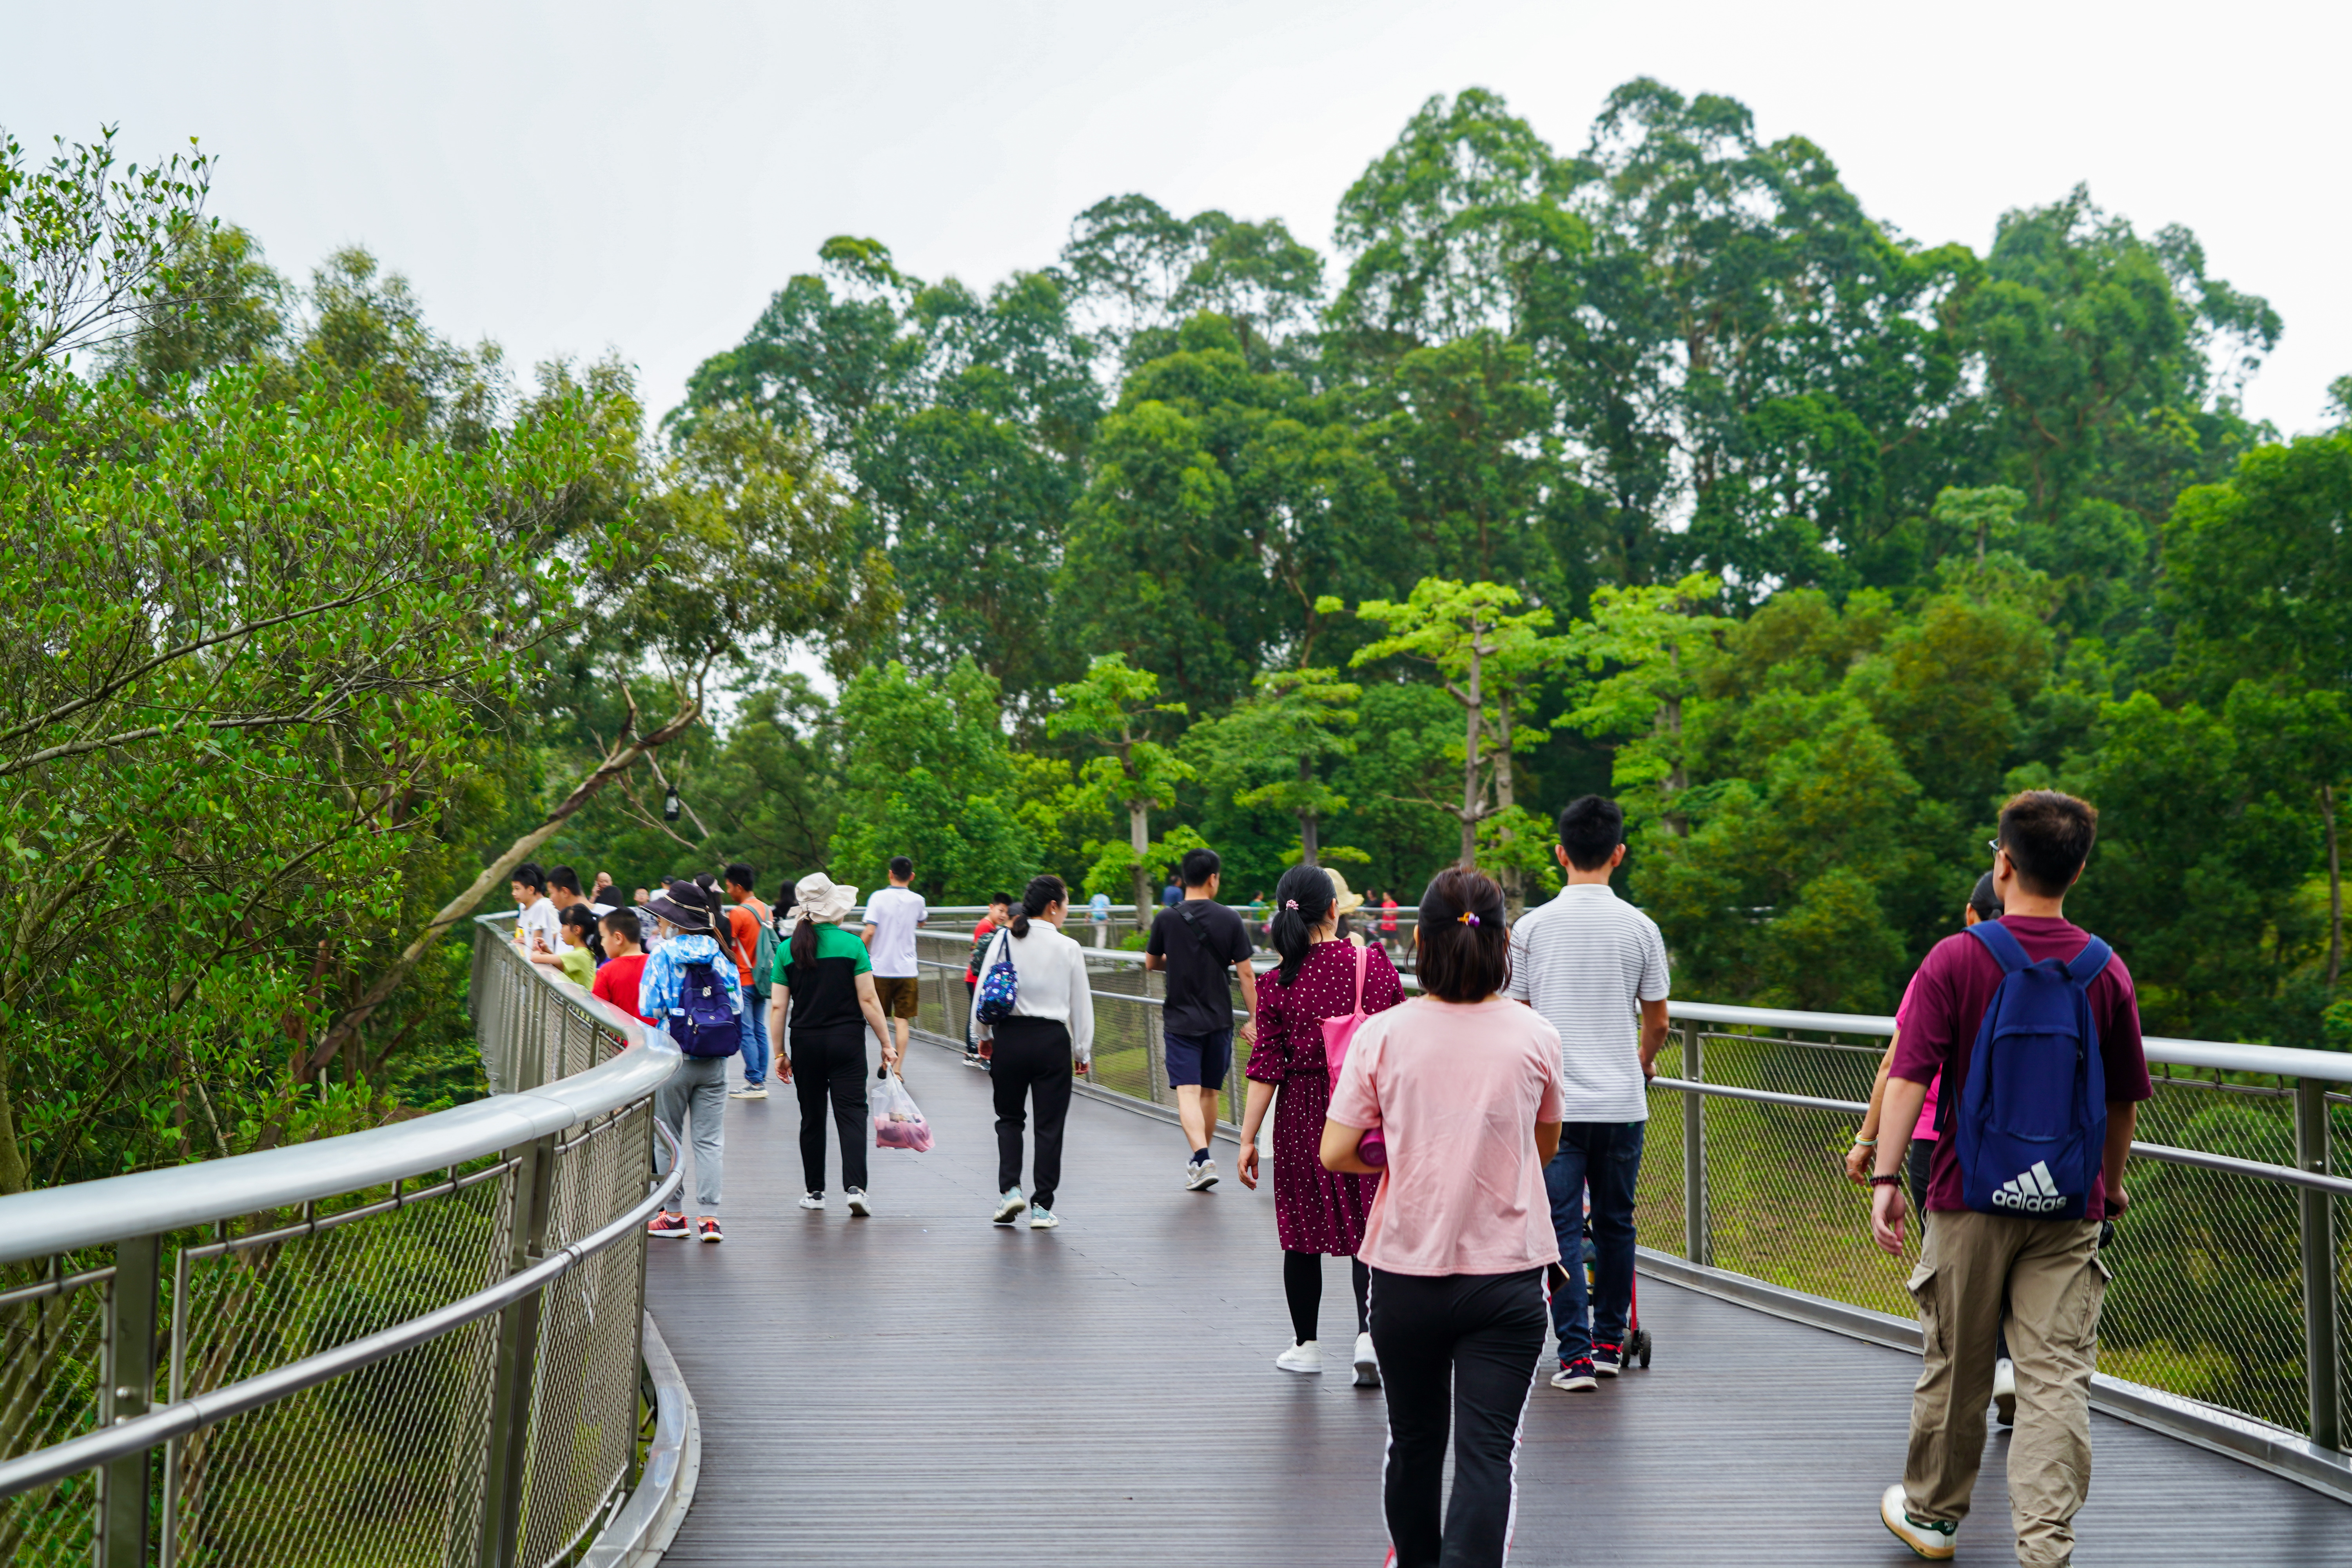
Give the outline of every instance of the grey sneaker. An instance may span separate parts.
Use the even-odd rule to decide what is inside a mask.
[[[993,1215],[993,1223],[1002,1226],[1011,1226],[1028,1206],[1018,1187],[1005,1189]]]
[[[1204,1191],[1216,1185],[1219,1178],[1214,1160],[1190,1163],[1187,1167],[1186,1188],[1192,1191]]]
[[[730,1091],[730,1098],[740,1100],[764,1100],[769,1098],[769,1092],[763,1085],[744,1085]]]

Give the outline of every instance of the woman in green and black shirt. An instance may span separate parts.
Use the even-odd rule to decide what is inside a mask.
[[[855,908],[856,889],[835,884],[820,872],[796,883],[794,907],[785,913],[789,940],[775,952],[768,1019],[770,1038],[785,1041],[801,1112],[800,1142],[806,1191],[800,1206],[818,1210],[824,1206],[825,1102],[829,1097],[842,1142],[841,1168],[850,1213],[862,1217],[873,1212],[866,1193],[867,1142],[865,1037],[870,1030],[880,1041],[884,1065],[896,1066],[897,1055],[879,1004],[866,944],[840,924]]]

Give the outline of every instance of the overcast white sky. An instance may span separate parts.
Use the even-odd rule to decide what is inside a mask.
[[[2250,391],[2251,410],[2290,432],[2319,426],[2328,381],[2352,372],[2352,289],[2346,288],[2342,68],[2352,47],[2352,8],[2307,0],[2205,5],[1987,0],[1960,9],[1843,0],[1685,0],[1671,5],[1394,0],[1025,0],[512,4],[16,4],[0,64],[0,122],[30,146],[117,121],[136,157],[196,135],[221,158],[213,211],[257,231],[279,268],[299,275],[335,246],[362,242],[413,279],[445,334],[502,341],[515,363],[614,348],[639,365],[652,412],[671,406],[698,360],[738,341],[770,293],[836,232],[882,238],[909,271],[982,283],[1054,258],[1074,215],[1105,195],[1139,190],[1178,210],[1279,217],[1321,247],[1339,194],[1430,94],[1491,87],[1562,151],[1578,149],[1606,91],[1636,74],[1748,102],[1768,138],[1800,132],[1824,146],[1871,212],[1922,240],[1985,246],[2003,208],[2057,198],[2078,180],[2146,231],[2180,221],[2203,238],[2213,271],[2280,309],[2287,336]]]

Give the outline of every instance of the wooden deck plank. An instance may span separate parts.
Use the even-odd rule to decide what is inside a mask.
[[[1271,1364],[1287,1339],[1270,1194],[1242,1190],[1221,1145],[1225,1181],[1207,1195],[1181,1191],[1181,1135],[1144,1115],[1081,1099],[1072,1110],[1058,1232],[992,1226],[994,1152],[985,1079],[940,1050],[916,1051],[910,1085],[939,1133],[933,1152],[872,1152],[877,1218],[850,1220],[835,1188],[823,1215],[799,1210],[798,1111],[788,1089],[764,1102],[730,1102],[725,1246],[655,1243],[651,1305],[701,1409],[704,1464],[696,1502],[666,1562],[677,1568],[898,1563],[1037,1568],[1064,1564],[1377,1566],[1386,1547],[1378,1505],[1384,1416],[1380,1394],[1353,1390],[1344,1372],[1301,1379]],[[1875,1496],[1899,1471],[1915,1359],[1644,1279],[1643,1310],[1658,1343],[1656,1366],[1585,1396],[1535,1388],[1521,1459],[1516,1564],[1891,1564],[1915,1561],[1875,1521]],[[2352,1560],[2352,1510],[2291,1483],[2122,1422],[2096,1417],[2094,1497],[2078,1521],[2079,1563],[2340,1564]],[[1962,1561],[2010,1562],[2002,1437],[1993,1437]],[[1327,1267],[1326,1342],[1342,1357],[1353,1329],[1343,1264]]]

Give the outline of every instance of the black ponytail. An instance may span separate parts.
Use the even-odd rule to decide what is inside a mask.
[[[1013,939],[1024,939],[1028,933],[1032,920],[1042,917],[1046,909],[1058,902],[1066,903],[1067,887],[1060,878],[1049,873],[1036,876],[1028,885],[1008,927]]]
[[[607,961],[596,919],[586,904],[582,902],[568,906],[560,916],[560,925],[578,928],[584,932],[584,944],[595,963],[600,965]]]
[[[812,972],[818,956],[818,935],[815,924],[804,912],[793,926],[788,940],[789,963],[799,966],[805,972]]]
[[[701,873],[693,878],[693,884],[704,894],[705,907],[712,911],[712,935],[724,955],[740,968],[748,962],[740,952],[732,935],[732,926],[726,901],[719,896],[715,880],[709,873]]]
[[[1271,925],[1271,938],[1281,961],[1276,972],[1280,984],[1291,984],[1310,949],[1309,931],[1328,919],[1336,898],[1328,875],[1318,866],[1304,863],[1285,871],[1275,892],[1276,910]]]

